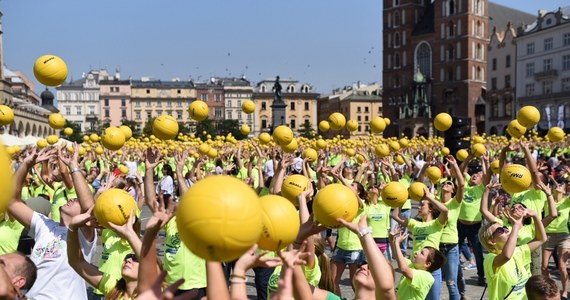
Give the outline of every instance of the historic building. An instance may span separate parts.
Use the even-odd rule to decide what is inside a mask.
[[[130,97],[131,95],[131,87],[130,80],[121,80],[118,70],[113,78],[100,80],[99,85],[100,89],[99,100],[100,112],[98,113],[103,123],[111,124],[109,126],[120,126],[123,120],[133,120]],[[88,118],[92,118],[95,116],[91,116]]]
[[[298,135],[304,123],[308,123],[311,128],[316,132],[318,123],[317,118],[317,100],[320,94],[312,92],[312,86],[306,83],[299,83],[299,81],[290,79],[281,79],[280,83],[282,87],[282,100],[286,103],[285,115],[282,119],[275,122],[276,124],[287,125]],[[275,82],[275,77],[258,82],[253,91],[252,99],[256,105],[254,116],[255,120],[252,128],[252,132],[255,136],[264,131],[271,131],[271,124],[273,124],[271,106],[274,100],[273,86]]]
[[[242,112],[242,103],[247,100],[251,100],[253,92],[253,87],[250,81],[242,77],[240,78],[232,77],[230,78],[215,78],[215,80],[220,81],[224,91],[225,109],[225,119],[230,120],[238,120],[242,124],[247,124],[250,128],[254,128],[255,124],[254,114],[247,114]]]
[[[209,82],[196,82],[195,85],[197,99],[203,101],[208,104],[209,110],[208,112],[209,114],[208,118],[215,121],[219,121],[224,119],[224,110],[225,106],[224,95],[224,86],[222,85],[223,81],[212,77]]]
[[[559,126],[568,132],[570,128],[570,7],[550,12],[540,11],[533,23],[519,28],[516,39],[517,49],[516,105],[516,109],[526,105],[534,105],[541,111],[541,119],[537,127],[540,132],[544,132],[553,126]]]
[[[487,62],[486,52],[488,41],[488,0],[383,0],[383,92],[382,96],[384,115],[394,121],[387,129],[384,135],[393,136],[400,135],[413,136],[419,134],[425,135],[433,131],[431,120],[438,112],[447,112],[455,116],[467,116],[471,118],[473,132],[476,127],[476,117],[484,114],[484,96]]]
[[[354,120],[358,122],[358,127],[356,131],[350,132],[345,128],[339,132],[330,130],[327,132],[318,132],[325,137],[333,137],[340,134],[347,138],[368,135],[370,132],[369,124],[372,118],[383,115],[382,106],[382,90],[379,84],[364,85],[357,83],[350,86],[333,90],[332,94],[323,96],[318,99],[318,120],[327,120],[330,115],[335,112],[339,112],[343,114],[347,120]]]

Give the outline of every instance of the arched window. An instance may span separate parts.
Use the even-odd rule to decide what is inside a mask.
[[[394,35],[394,47],[399,47],[400,45],[400,34],[396,32]]]
[[[400,57],[398,53],[397,52],[394,56],[394,66],[395,68],[399,68],[400,66]]]
[[[476,35],[480,37],[483,35],[482,30],[482,25],[480,21],[478,19],[476,27],[477,28],[476,31]]]
[[[448,4],[449,6],[449,15],[451,15],[455,14],[455,4],[454,0],[450,0]]]
[[[476,59],[477,59],[481,60],[482,58],[482,49],[481,44],[477,44],[476,49]]]
[[[416,48],[414,57],[415,57],[414,61],[415,65],[414,68],[415,70],[419,69],[422,74],[427,78],[431,78],[432,70],[431,71],[432,65],[432,54],[430,46],[427,42],[423,41]]]
[[[266,86],[265,85],[261,85],[260,88],[260,92],[265,93],[266,91]]]
[[[448,55],[448,60],[453,60],[455,57],[455,50],[453,46],[452,45],[448,45],[447,53]]]
[[[287,92],[291,93],[295,92],[295,88],[294,85],[289,85],[287,89]]]
[[[401,22],[400,14],[397,10],[395,13],[394,11],[394,27],[395,27],[399,26]]]
[[[453,22],[451,21],[449,21],[448,26],[448,35],[449,37],[453,37],[455,34],[455,26]]]

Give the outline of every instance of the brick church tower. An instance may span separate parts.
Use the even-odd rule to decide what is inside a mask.
[[[433,134],[432,118],[439,112],[447,112],[454,116],[465,116],[471,118],[472,130],[474,130],[476,116],[484,113],[485,71],[487,65],[486,52],[488,41],[488,0],[384,0],[383,15],[383,102],[384,116],[394,121],[394,125],[387,128],[385,136],[411,136]]]

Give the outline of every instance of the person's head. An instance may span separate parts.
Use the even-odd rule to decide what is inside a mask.
[[[363,185],[359,182],[354,181],[350,186],[350,187],[357,196],[361,199],[365,199],[367,195]]]
[[[441,187],[442,195],[447,194],[451,195],[451,197],[454,197],[456,192],[455,184],[454,184],[452,180],[445,180],[441,185]]]
[[[37,277],[37,268],[30,258],[18,252],[0,255],[0,268],[3,268],[4,270],[10,278],[12,283],[15,288],[20,289],[30,289],[34,283]]]
[[[131,253],[131,254],[126,255],[123,261],[122,269],[122,273],[121,273],[123,278],[128,281],[134,281],[138,280],[139,261],[135,254]]]
[[[173,171],[171,166],[167,164],[164,164],[162,170],[162,171],[165,176],[169,176],[174,177]]]
[[[430,215],[433,220],[439,216],[440,212],[433,205],[429,200],[422,200],[421,199],[420,204],[418,211],[418,216],[423,220],[425,220],[429,218]]]
[[[473,170],[475,171],[470,172],[470,179],[469,184],[472,186],[477,186],[477,185],[481,184],[483,178],[482,171],[478,170]]]
[[[560,300],[561,298],[560,292],[558,287],[555,281],[549,277],[541,274],[542,275],[537,275],[531,276],[528,280],[525,285],[525,289],[529,300]]]
[[[365,262],[361,264],[354,274],[352,281],[356,293],[360,294],[360,298],[364,299],[367,294],[374,295],[375,289],[375,283],[372,275],[367,263]]]
[[[500,224],[496,222],[492,222],[485,225],[480,228],[479,233],[479,237],[482,247],[489,252],[496,253],[496,254],[501,253],[508,238],[510,234],[509,228]]]
[[[377,186],[372,185],[368,187],[366,191],[366,197],[364,198],[365,202],[369,205],[373,203],[373,201],[377,200],[379,195],[379,191]]]
[[[446,263],[446,258],[444,254],[440,251],[432,247],[425,247],[417,252],[412,259],[412,262],[415,268],[419,270],[425,270],[431,273],[432,272],[442,267]]]
[[[62,219],[70,220],[71,218],[80,214],[81,212],[81,207],[79,202],[77,198],[71,198],[69,199],[68,199],[67,203],[63,205],[59,208]]]
[[[352,179],[354,175],[354,170],[350,167],[344,167],[342,171],[342,175],[345,179],[346,178]]]
[[[114,188],[123,189],[126,187],[126,179],[122,177],[116,177],[112,184]]]

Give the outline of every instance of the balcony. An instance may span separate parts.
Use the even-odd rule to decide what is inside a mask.
[[[534,76],[535,80],[541,80],[554,78],[558,77],[558,71],[555,69],[551,69],[551,70],[535,73]]]

